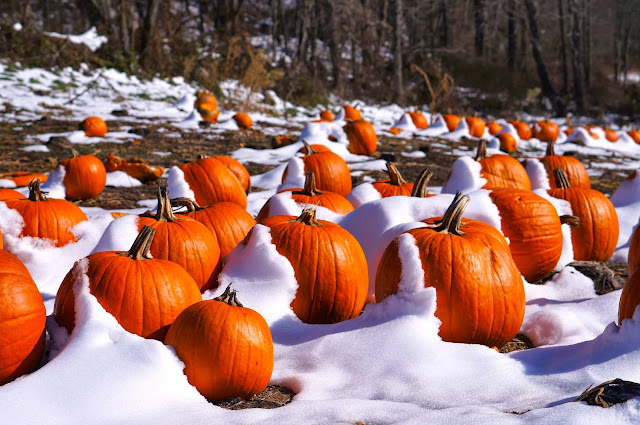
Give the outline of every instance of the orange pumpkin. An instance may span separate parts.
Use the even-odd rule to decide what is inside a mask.
[[[411,118],[413,123],[417,129],[424,129],[428,128],[428,123],[427,119],[424,114],[417,112],[408,112]]]
[[[46,311],[42,297],[28,270],[17,257],[6,251],[0,249],[0,386],[32,371],[37,365],[43,353],[45,345],[45,333]]]
[[[0,174],[0,180],[4,179],[13,181],[17,187],[21,187],[28,186],[32,180],[37,178],[43,183],[47,181],[48,176],[44,174],[40,173],[34,173],[23,171],[16,171],[18,172],[4,173]]]
[[[229,156],[223,155],[216,155],[212,157],[221,162],[234,174],[241,184],[247,194],[250,190],[251,186],[250,175],[248,171],[244,166],[244,165],[235,159]]]
[[[467,124],[469,133],[472,137],[478,137],[478,138],[483,136],[485,131],[485,125],[484,121],[480,118],[473,116],[466,116],[465,120]]]
[[[195,195],[195,199],[198,204],[207,206],[216,202],[227,201],[235,203],[244,208],[247,206],[247,200],[246,193],[239,180],[223,163],[216,159],[211,157],[202,157],[194,161],[185,163],[179,167],[184,173],[184,178]]]
[[[436,315],[442,323],[439,333],[442,339],[450,342],[473,343],[501,347],[516,335],[523,321],[525,306],[524,287],[518,270],[512,258],[506,241],[499,231],[484,223],[462,217],[470,198],[466,195],[456,197],[443,218],[434,218],[427,221],[429,227],[410,230],[404,233],[412,235],[419,252],[423,270],[425,287],[434,287],[437,295]],[[377,303],[397,293],[403,267],[399,252],[399,236],[385,249],[377,270],[375,294]]]
[[[348,121],[344,128],[346,134],[349,142],[348,149],[351,153],[359,155],[371,155],[377,150],[377,136],[371,123],[364,120],[357,120],[355,121]]]
[[[104,120],[96,116],[92,116],[85,119],[82,123],[81,128],[85,133],[86,137],[102,137],[106,134],[107,130],[107,126]]]
[[[515,138],[512,134],[506,133],[501,133],[497,135],[500,143],[500,150],[509,153],[514,153],[517,149],[517,142]]]
[[[544,166],[546,170],[551,190],[552,189],[556,188],[555,179],[553,176],[553,170],[557,168],[561,168],[567,177],[571,186],[589,189],[590,187],[590,179],[585,167],[578,159],[571,156],[563,155],[556,155],[554,147],[556,142],[552,141],[548,142],[548,143],[545,157],[541,158],[540,161]]]
[[[632,235],[628,255],[628,274],[632,275],[635,271],[640,270],[640,226],[637,226]]]
[[[274,355],[273,344],[269,326],[261,315],[252,309],[246,308],[237,300],[236,293],[228,288],[224,294],[212,300],[201,301],[185,309],[172,324],[166,337],[165,343],[174,347],[179,358],[185,365],[184,372],[189,382],[207,399],[213,401],[237,397],[248,398],[263,391],[268,385],[274,366]]]
[[[410,196],[413,190],[414,184],[412,183],[407,183],[403,178],[394,163],[388,161],[386,164],[389,179],[377,181],[373,183],[373,187],[380,193],[383,198],[394,196]]]
[[[318,144],[311,144],[312,151],[316,153],[323,152],[332,152],[331,149],[324,145]],[[297,152],[306,155],[308,154],[307,145],[306,141],[303,141],[303,147],[298,150]]]
[[[532,132],[531,128],[528,124],[521,121],[511,121],[509,122],[513,125],[517,132],[518,136],[521,140],[529,140],[532,136]]]
[[[500,215],[502,232],[509,241],[509,245],[512,256],[518,268],[527,281],[534,282],[552,273],[559,260],[562,253],[562,244],[561,221],[554,206],[548,201],[532,192],[516,189],[496,189],[491,192],[490,196]]]
[[[613,143],[617,142],[619,140],[619,136],[617,132],[614,130],[607,128],[604,129],[605,134],[605,138],[609,141]]]
[[[344,119],[347,120],[352,120],[356,121],[358,120],[362,120],[362,116],[359,110],[349,105],[344,105]]]
[[[152,258],[169,260],[182,266],[193,278],[201,291],[217,287],[217,270],[220,259],[220,249],[216,236],[200,222],[185,216],[177,216],[173,214],[166,183],[158,185],[158,205],[156,214],[152,216],[145,214],[139,216],[138,227],[139,231],[146,225],[158,231],[150,248]]]
[[[403,131],[401,129],[396,127],[393,127],[388,130],[385,130],[392,134],[397,136],[398,135]]]
[[[237,113],[232,117],[238,126],[242,129],[249,129],[253,126],[253,122],[251,118],[248,114],[244,113]]]
[[[156,181],[164,174],[164,168],[160,166],[155,166],[151,165],[146,161],[140,158],[130,158],[129,160],[125,160],[116,156],[111,153],[110,152],[104,162],[105,168],[107,172],[122,171],[132,177],[144,182]]]
[[[572,227],[571,236],[574,253],[574,259],[581,261],[607,261],[615,251],[619,234],[619,225],[616,211],[610,200],[602,193],[594,189],[572,188],[562,168],[558,168],[553,171],[557,188],[549,190],[549,194],[556,198],[565,200],[570,203],[573,213],[580,221],[579,228]]]
[[[217,100],[215,96],[211,93],[204,90],[200,90],[196,92],[196,100],[194,104],[194,107],[205,121],[208,121],[212,123],[216,123],[219,115],[219,112],[217,106]]]
[[[90,254],[85,260],[87,264],[86,275],[89,280],[89,289],[106,311],[113,315],[124,329],[143,337],[162,341],[170,325],[183,309],[203,299],[195,282],[183,268],[173,262],[156,258],[150,258],[149,249],[153,241],[155,230],[145,225],[128,252],[107,251]],[[75,264],[65,277],[56,296],[53,315],[57,322],[71,332],[75,326],[75,284],[82,275],[83,261]]]
[[[334,323],[357,317],[364,306],[368,290],[368,270],[363,250],[355,238],[348,232],[336,224],[322,220],[316,220],[316,210],[305,209],[298,218],[290,216],[275,216],[264,219],[262,224],[269,227],[272,241],[279,253],[288,259],[293,268],[299,286],[291,306],[294,312],[303,322],[315,324]]]
[[[640,131],[638,130],[630,130],[629,132],[628,130],[628,135],[632,138],[635,143],[640,144]]]
[[[531,184],[525,169],[516,159],[508,155],[498,154],[487,157],[486,140],[480,140],[477,154],[475,159],[482,165],[481,176],[487,180],[487,182],[482,189],[513,188],[531,191]]]
[[[331,122],[335,120],[335,114],[328,110],[322,110],[320,114],[320,120],[323,121],[327,122]]]
[[[497,135],[502,129],[502,125],[494,121],[493,121],[489,123],[487,127],[488,127],[489,134],[493,135]]]
[[[106,185],[106,169],[102,161],[93,155],[85,155],[77,156],[77,152],[74,152],[74,157],[63,160],[59,163],[65,170],[65,175],[63,181],[65,188],[65,195],[67,199],[74,200],[85,200],[95,197],[103,191]]]
[[[2,201],[8,199],[26,199],[26,196],[19,192],[15,190],[6,188],[0,188],[0,201]]]
[[[53,241],[58,248],[76,240],[70,229],[77,224],[88,219],[82,210],[71,202],[61,199],[48,199],[40,189],[40,183],[39,179],[34,179],[29,186],[30,193],[28,199],[8,199],[4,201],[8,207],[19,212],[23,219],[24,225],[20,236],[28,236],[49,239]]]
[[[450,133],[457,129],[462,118],[460,116],[451,114],[443,114],[442,116],[445,121],[446,125]]]
[[[532,136],[544,142],[556,141],[559,133],[559,128],[556,123],[552,122],[547,119],[547,120],[540,121],[535,124],[532,130]]]
[[[620,298],[619,305],[618,322],[621,326],[623,320],[632,318],[637,307],[640,303],[640,271],[633,272],[635,273],[630,274],[628,280],[623,288]]]

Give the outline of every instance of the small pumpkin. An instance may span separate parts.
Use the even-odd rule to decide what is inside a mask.
[[[373,187],[380,193],[383,198],[393,196],[410,196],[413,190],[414,184],[412,183],[407,183],[402,176],[393,162],[387,162],[386,165],[389,178],[390,179],[380,180],[373,183]]]
[[[413,112],[409,111],[408,113],[411,118],[413,123],[417,129],[424,129],[428,128],[428,121],[424,114],[417,112]]]
[[[526,123],[521,121],[515,120],[516,121],[511,121],[509,122],[513,125],[517,132],[518,136],[521,140],[529,140],[532,136],[532,131],[530,126]]]
[[[556,155],[554,147],[556,143],[553,141],[548,142],[548,143],[545,157],[541,158],[540,161],[544,166],[546,171],[551,189],[557,188],[553,170],[557,168],[561,168],[567,177],[571,186],[589,189],[590,187],[590,178],[584,165],[576,158],[566,155]]]
[[[362,120],[362,116],[360,111],[353,107],[349,105],[344,105],[344,119],[347,120],[352,120],[356,121],[358,120]]]
[[[636,144],[640,144],[640,131],[638,130],[629,130],[627,134],[631,137]]]
[[[47,175],[40,173],[35,173],[24,171],[15,171],[17,172],[3,173],[0,174],[0,180],[4,179],[13,181],[17,187],[24,187],[29,185],[32,180],[37,178],[43,183],[47,181],[48,177]]]
[[[89,280],[89,289],[106,311],[113,315],[123,328],[142,337],[163,340],[170,325],[183,309],[203,299],[193,278],[178,264],[163,259],[151,258],[149,253],[156,230],[144,225],[129,251],[125,252],[108,251],[94,253],[85,258],[87,264],[86,275]],[[76,292],[74,288],[83,271],[83,262],[76,262],[73,268],[67,273],[56,295],[53,316],[58,323],[70,332],[75,328],[75,302]]]
[[[544,142],[549,142],[557,140],[559,133],[559,128],[557,124],[551,121],[547,118],[546,120],[538,121],[534,126],[532,130],[532,136]]]
[[[223,295],[212,300],[201,301],[187,308],[175,319],[166,336],[165,343],[174,347],[179,358],[185,365],[184,372],[190,382],[207,400],[216,401],[235,397],[248,398],[263,391],[267,386],[271,377],[274,365],[274,356],[273,343],[269,327],[263,317],[254,310],[244,307],[237,299],[237,294],[228,287]]]
[[[106,135],[107,129],[107,125],[105,121],[99,117],[95,116],[92,116],[87,118],[82,122],[81,127],[87,137],[102,137]]]
[[[492,122],[488,123],[487,127],[490,135],[497,135],[502,129],[502,125],[500,124],[495,121],[490,121]]]
[[[468,127],[470,136],[474,137],[478,137],[478,138],[483,136],[485,131],[485,125],[484,121],[480,118],[475,116],[468,116],[464,118]]]
[[[146,161],[140,158],[131,158],[126,160],[109,153],[104,162],[105,168],[107,172],[123,171],[130,176],[144,182],[150,182],[158,180],[164,174],[164,168],[160,166],[155,166],[151,165]]]
[[[327,122],[331,122],[335,120],[335,114],[328,110],[322,110],[320,114],[320,120],[323,121]]]
[[[19,192],[15,190],[7,188],[0,188],[0,201],[2,201],[8,199],[26,199],[26,196]]]
[[[637,226],[632,235],[628,255],[628,274],[632,275],[635,271],[640,270],[640,226]]]
[[[239,112],[233,115],[232,119],[235,121],[239,128],[244,129],[249,129],[252,127],[253,123],[252,119],[248,114]]]
[[[517,142],[514,136],[508,133],[500,133],[496,136],[499,140],[500,144],[500,150],[508,153],[512,153],[516,152],[517,148]]]
[[[29,197],[25,199],[8,199],[4,201],[8,207],[17,211],[23,218],[24,226],[20,235],[48,239],[52,240],[58,248],[76,240],[70,229],[77,224],[88,219],[83,211],[73,203],[63,199],[48,199],[40,188],[40,182],[37,178],[29,184]]]
[[[106,185],[106,170],[105,166],[101,160],[93,155],[79,155],[74,150],[74,156],[61,161],[60,166],[64,167],[65,171],[63,182],[65,189],[65,195],[67,199],[74,200],[85,200],[95,197],[103,191]]]
[[[638,305],[640,304],[640,271],[636,270],[634,273],[630,274],[620,296],[618,318],[618,324],[622,325],[623,320],[632,318]]]
[[[196,92],[196,99],[194,105],[194,107],[205,121],[208,121],[212,123],[216,123],[219,115],[219,112],[217,106],[217,100],[215,96],[211,93],[205,90],[200,90]]]
[[[251,182],[250,175],[248,171],[243,164],[238,161],[230,156],[222,155],[216,155],[212,157],[223,163],[236,177],[239,181],[244,189],[246,193],[249,193],[251,186]]]
[[[370,122],[360,119],[361,120],[348,121],[344,128],[346,134],[349,142],[348,149],[351,153],[359,155],[371,155],[376,151],[378,139],[374,129]]]
[[[457,129],[462,118],[460,116],[451,114],[443,114],[442,116],[446,124],[449,131],[450,132],[452,132]]]
[[[481,176],[487,180],[487,182],[482,189],[509,188],[513,188],[531,191],[531,184],[525,169],[519,161],[509,155],[499,154],[487,156],[486,140],[480,140],[475,160],[482,164]]]
[[[609,128],[605,128],[604,130],[605,136],[606,139],[610,142],[614,143],[618,141],[619,137],[618,133],[614,130]]]
[[[401,129],[396,127],[393,127],[387,130],[386,131],[392,134],[397,136],[398,135],[402,133],[402,131]]]
[[[217,202],[224,201],[233,202],[244,208],[247,206],[247,199],[245,190],[236,176],[229,170],[227,166],[218,160],[212,157],[199,157],[196,161],[188,162],[179,167],[184,173],[184,178],[195,195],[195,199],[198,204],[207,206]]]

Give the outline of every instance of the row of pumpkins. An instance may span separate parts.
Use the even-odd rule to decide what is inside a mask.
[[[260,314],[243,307],[229,287],[220,299],[202,301],[201,292],[216,287],[224,258],[237,244],[250,237],[256,221],[246,210],[250,176],[241,164],[209,156],[181,165],[185,180],[195,193],[195,199],[170,199],[166,184],[159,184],[157,213],[138,217],[139,236],[127,253],[98,252],[76,263],[59,288],[54,307],[54,319],[70,331],[75,327],[75,287],[84,272],[89,278],[89,290],[127,331],[174,346],[190,382],[208,399],[217,400],[235,396],[247,397],[266,388],[273,366],[273,346],[268,326]],[[502,231],[462,216],[470,196],[457,194],[444,216],[425,220],[427,227],[409,231],[420,253],[426,286],[435,286],[439,298],[436,314],[442,322],[439,335],[446,341],[502,346],[515,336],[522,323],[525,305],[521,274],[530,282],[551,274],[562,252],[561,222],[571,223],[575,259],[604,261],[613,254],[618,234],[617,214],[606,197],[591,188],[585,168],[576,158],[554,155],[552,140],[542,161],[550,176],[550,195],[570,202],[574,216],[560,218],[551,203],[530,191],[524,180],[527,176],[520,162],[507,155],[487,156],[485,142],[480,142],[477,156],[493,200],[502,218]],[[299,286],[291,309],[305,323],[335,323],[359,316],[369,294],[367,260],[358,241],[339,225],[316,218],[315,209],[305,209],[299,217],[270,216],[268,201],[258,216],[259,223],[269,227],[273,245],[292,263]],[[27,269],[9,252],[1,251],[0,294],[0,368],[0,383],[6,383],[33,369],[41,357],[44,344],[45,311],[40,294]],[[297,204],[323,206],[343,215],[354,209],[346,197],[351,191],[351,176],[344,160],[324,146],[306,144],[302,150],[306,179],[304,187],[289,190]],[[0,189],[0,199],[22,215],[25,225],[21,235],[52,239],[58,247],[75,240],[68,229],[87,217],[72,203],[62,199],[46,199],[36,178],[30,182],[28,199],[12,189]],[[375,298],[379,302],[398,291],[402,267],[399,253],[406,238],[401,235],[386,248],[376,273]],[[428,171],[423,172],[414,185],[405,182],[393,163],[388,163],[389,179],[373,184],[382,196],[427,196]],[[620,301],[620,320],[631,316],[640,299],[640,291],[632,289],[640,282],[640,233],[636,231],[629,258],[630,280]],[[234,351],[247,350],[241,358],[249,360],[240,365],[232,359]],[[81,189],[89,185],[89,175],[78,180]],[[142,276],[139,281],[124,280],[124,276]],[[140,268],[140,273],[128,273],[131,268]],[[317,244],[303,243],[312,238]],[[69,194],[69,199],[84,199]],[[173,212],[179,207],[187,212]]]

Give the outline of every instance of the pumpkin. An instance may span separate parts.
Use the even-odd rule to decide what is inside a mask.
[[[330,148],[324,145],[318,144],[312,144],[310,145],[304,141],[303,142],[303,147],[298,150],[297,152],[306,155],[308,154],[307,145],[311,146],[312,150],[316,153],[323,152],[332,152]]]
[[[70,229],[80,222],[88,220],[83,211],[73,203],[63,199],[48,199],[40,188],[40,183],[39,179],[34,179],[29,186],[29,197],[25,199],[8,199],[4,201],[9,208],[16,210],[22,216],[24,223],[20,236],[28,236],[52,240],[58,248],[76,240]]]
[[[291,192],[291,199],[298,204],[305,205],[312,205],[324,207],[338,214],[344,215],[354,210],[353,205],[344,196],[337,193],[326,191],[319,191],[316,186],[315,175],[313,171],[309,171],[305,173],[305,181],[304,188],[297,188],[287,189],[279,193]],[[261,209],[256,218],[259,223],[265,218],[270,216],[271,199],[269,199]]]
[[[23,171],[16,171],[18,172],[4,173],[0,173],[0,180],[4,179],[13,181],[17,187],[21,187],[28,186],[32,180],[37,178],[42,182],[46,182],[48,177],[47,175],[40,173],[34,173]]]
[[[362,120],[362,116],[359,110],[349,105],[344,105],[344,119],[347,120],[352,120],[356,121],[358,120]]]
[[[104,162],[105,168],[107,172],[123,171],[130,176],[144,182],[149,182],[158,180],[164,174],[164,168],[160,166],[155,166],[151,165],[146,161],[140,158],[132,158],[125,160],[116,156],[111,153],[110,152]]]
[[[628,130],[628,135],[632,138],[635,143],[640,144],[640,131],[638,130],[630,130],[629,132]]]
[[[184,173],[184,178],[194,193],[196,202],[201,205],[210,205],[216,202],[226,201],[235,203],[246,209],[247,201],[246,193],[240,182],[225,164],[214,158],[210,157],[201,157],[195,161],[185,163],[179,167]]]
[[[609,142],[615,143],[619,140],[619,136],[617,132],[614,130],[607,128],[604,129],[605,137]]]
[[[622,325],[623,320],[632,318],[637,307],[640,303],[640,271],[630,274],[620,296],[618,318],[618,324]]]
[[[393,127],[387,130],[386,131],[392,134],[397,136],[398,135],[401,133],[402,133],[402,131],[401,129],[396,127]]]
[[[138,217],[138,228],[139,232],[145,225],[153,228],[157,231],[154,241],[150,248],[150,252],[153,258],[169,260],[180,265],[191,275],[202,292],[208,289],[217,287],[217,271],[220,258],[220,250],[216,235],[199,222],[186,216],[177,216],[173,214],[166,183],[158,185],[158,205],[156,214],[152,216],[146,213]]]
[[[196,91],[196,100],[194,104],[194,107],[205,121],[208,121],[212,123],[216,123],[219,115],[219,112],[217,106],[217,100],[215,96],[211,93],[207,91],[203,90]]]
[[[269,327],[263,317],[254,310],[244,307],[237,299],[236,293],[228,287],[223,295],[212,300],[201,301],[185,309],[173,322],[165,339],[165,343],[174,347],[176,353],[185,366],[184,372],[189,382],[207,399],[213,401],[222,400],[234,397],[248,398],[263,391],[267,386],[271,377],[274,365],[274,354],[273,343]]]
[[[363,250],[356,239],[342,227],[328,221],[316,220],[316,211],[312,209],[305,209],[298,218],[290,216],[275,216],[266,218],[262,223],[270,228],[272,242],[279,253],[288,259],[293,268],[299,286],[291,306],[295,314],[305,323],[318,324],[334,323],[357,317],[364,306],[368,291],[368,269]]]
[[[15,190],[7,188],[0,188],[0,201],[2,201],[8,199],[26,199],[26,196],[19,192]]]
[[[104,120],[96,116],[92,116],[87,118],[82,122],[81,127],[87,137],[102,137],[106,134],[107,130],[107,126]]]
[[[490,136],[491,135],[497,135],[502,129],[502,125],[494,121],[492,121],[487,125]]]
[[[424,129],[428,128],[428,123],[427,119],[424,114],[417,112],[408,112],[408,113],[411,118],[413,123],[417,129]]]
[[[373,187],[380,193],[383,198],[394,196],[410,196],[413,190],[414,184],[412,183],[407,183],[403,178],[394,163],[388,161],[386,164],[389,179],[377,181],[373,183]]]
[[[566,175],[562,169],[558,168],[553,171],[557,188],[549,190],[549,194],[556,198],[565,200],[570,203],[573,213],[580,221],[579,228],[572,227],[571,236],[574,253],[574,259],[580,261],[607,261],[615,251],[619,234],[619,224],[616,211],[610,200],[602,193],[594,189],[572,188]]]
[[[273,136],[271,140],[271,145],[274,149],[290,145],[296,142],[297,140],[298,139],[291,136]]]
[[[148,226],[144,226],[129,250],[125,252],[107,251],[94,253],[75,264],[65,277],[56,295],[53,314],[56,321],[70,332],[75,328],[75,302],[76,292],[74,288],[86,268],[90,291],[106,311],[112,315],[125,330],[143,337],[162,341],[170,325],[183,309],[203,299],[194,280],[181,266],[170,261],[148,256],[156,231]]]
[[[516,189],[495,189],[490,194],[491,200],[498,209],[501,220],[501,228],[504,235],[508,240],[511,254],[520,272],[528,282],[534,282],[552,273],[562,254],[562,244],[561,221],[554,206],[547,200],[532,192]]]
[[[251,118],[248,114],[244,113],[237,113],[233,115],[232,119],[235,121],[239,128],[244,129],[249,129],[253,126],[253,122]]]
[[[550,188],[553,189],[557,187],[555,181],[553,169],[561,168],[567,177],[571,186],[589,189],[590,187],[590,179],[585,167],[578,159],[571,156],[563,155],[556,155],[554,147],[556,143],[553,141],[548,142],[548,143],[545,157],[541,158],[540,161],[544,165],[549,180]]]
[[[247,194],[250,190],[251,186],[250,175],[248,171],[244,166],[244,165],[235,159],[229,156],[223,155],[216,155],[212,157],[223,163],[233,174],[239,181],[241,185],[244,189]]]
[[[516,335],[523,321],[525,306],[524,288],[520,274],[512,258],[506,241],[497,229],[478,221],[466,219],[462,217],[470,198],[466,195],[456,197],[443,218],[434,218],[427,221],[428,227],[410,230],[404,233],[412,235],[419,252],[423,270],[425,287],[435,287],[437,302],[435,314],[442,322],[439,333],[443,341],[480,344],[501,347]],[[399,240],[402,235],[388,245],[383,254],[377,270],[375,285],[376,302],[381,302],[387,297],[398,292],[403,267],[399,254]]]
[[[0,249],[0,386],[32,371],[37,365],[44,351],[45,343],[45,333],[46,311],[42,297],[28,270],[18,258],[6,251]]]
[[[323,191],[334,192],[346,197],[351,192],[352,186],[351,174],[347,164],[342,157],[334,153],[325,147],[319,148],[320,145],[309,145],[306,141],[302,141],[307,152],[303,158],[305,172],[312,171],[315,176],[315,180],[318,190]],[[288,168],[286,168],[283,174],[282,182],[288,174]]]
[[[93,155],[83,155],[79,156],[74,151],[74,157],[60,161],[60,165],[65,168],[65,175],[63,181],[65,188],[65,195],[67,199],[74,200],[85,200],[95,197],[103,191],[106,185],[106,169],[102,161]]]
[[[349,142],[348,149],[351,153],[359,155],[371,155],[377,150],[377,136],[371,123],[361,119],[362,120],[348,121],[344,128],[346,134]]]
[[[215,234],[220,248],[220,259],[228,254],[243,240],[250,230],[257,222],[247,211],[236,204],[229,202],[218,202],[207,207],[201,207],[196,202],[186,198],[176,198],[171,200],[172,207],[187,207],[187,213],[177,213],[177,217],[184,215],[201,223],[208,229]]]
[[[328,110],[322,110],[320,114],[320,120],[323,121],[327,122],[331,122],[335,120],[335,114]]]
[[[460,116],[451,114],[443,114],[442,116],[446,124],[449,131],[450,132],[452,132],[457,129],[462,118]]]
[[[511,121],[509,122],[513,125],[517,132],[518,136],[521,140],[529,140],[532,136],[532,132],[531,128],[528,124],[521,121]]]
[[[482,119],[475,116],[466,116],[465,120],[468,126],[470,136],[474,137],[478,137],[478,138],[483,136],[485,131],[485,124]]]
[[[628,255],[628,272],[629,276],[633,274],[636,271],[640,269],[640,226],[637,226],[634,231],[631,238],[629,250]]]
[[[525,169],[516,159],[508,155],[500,154],[493,155],[489,157],[487,155],[486,140],[480,140],[478,149],[475,160],[482,164],[481,176],[487,180],[487,182],[482,189],[508,188],[514,188],[531,191],[531,184]]]
[[[559,132],[559,128],[557,124],[548,120],[548,119],[537,122],[533,127],[532,132],[532,136],[544,142],[549,142],[557,140]]]
[[[500,143],[500,150],[509,153],[514,153],[517,149],[517,142],[514,136],[508,133],[501,133],[497,135]]]

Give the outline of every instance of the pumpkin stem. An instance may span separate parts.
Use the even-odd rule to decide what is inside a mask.
[[[553,171],[556,187],[562,189],[566,189],[571,188],[570,182],[569,181],[564,171],[560,168],[557,168],[553,170]]]
[[[570,127],[571,125],[571,116],[568,114],[566,114],[566,123],[567,127]]]
[[[549,141],[547,147],[546,152],[546,156],[554,156],[556,155],[555,150],[555,141]]]
[[[390,184],[393,185],[397,186],[401,186],[406,183],[399,171],[393,162],[387,162],[386,164],[387,170],[390,180]]]
[[[411,193],[411,197],[426,198],[426,191],[428,184],[430,180],[433,175],[432,171],[428,168],[424,168],[421,172],[417,178]]]
[[[480,161],[486,158],[487,158],[487,145],[486,140],[480,140],[477,152],[475,159],[476,161]]]
[[[157,193],[158,205],[156,215],[153,217],[158,221],[172,222],[178,219],[173,213],[171,206],[171,201],[169,197],[168,187],[167,183],[159,183],[158,186],[158,195]]]
[[[446,211],[441,223],[432,230],[446,234],[451,234],[459,236],[464,234],[458,229],[462,223],[462,216],[470,200],[469,195],[463,195],[458,191],[453,201]]]
[[[214,298],[214,300],[227,303],[227,304],[232,306],[243,307],[243,305],[239,302],[237,298],[237,294],[235,290],[231,290],[231,284],[229,284],[222,295]]]
[[[316,184],[315,175],[313,171],[309,171],[305,173],[305,182],[304,187],[302,191],[294,191],[293,194],[299,194],[309,196],[313,196],[323,194],[317,188]]]
[[[299,217],[291,221],[299,222],[307,225],[314,226],[322,226],[322,224],[316,220],[316,215],[317,213],[315,209],[305,208]]]
[[[28,199],[31,201],[46,201],[48,197],[44,196],[49,192],[42,192],[40,186],[40,181],[37,177],[30,182],[29,186],[29,195]]]
[[[561,217],[560,215],[560,220],[561,224],[569,224],[569,226],[577,228],[580,228],[581,224],[581,221],[579,217],[571,215],[562,215]]]
[[[77,150],[73,149],[71,149],[71,151],[73,158],[77,158],[79,156],[79,152]]]
[[[119,255],[126,256],[134,260],[138,260],[151,259],[150,253],[149,253],[153,239],[157,230],[146,225],[140,230],[138,235],[133,243],[131,247],[128,251],[119,253]]]
[[[306,140],[302,140],[302,142],[306,150],[305,156],[317,153],[312,147]]]
[[[198,211],[205,208],[200,206],[197,202],[189,198],[185,197],[180,197],[178,198],[171,199],[171,206],[175,208],[186,207],[189,213],[193,212]]]
[[[197,160],[203,159],[207,157],[203,154],[201,153],[199,154],[198,154],[196,158],[197,158]]]

